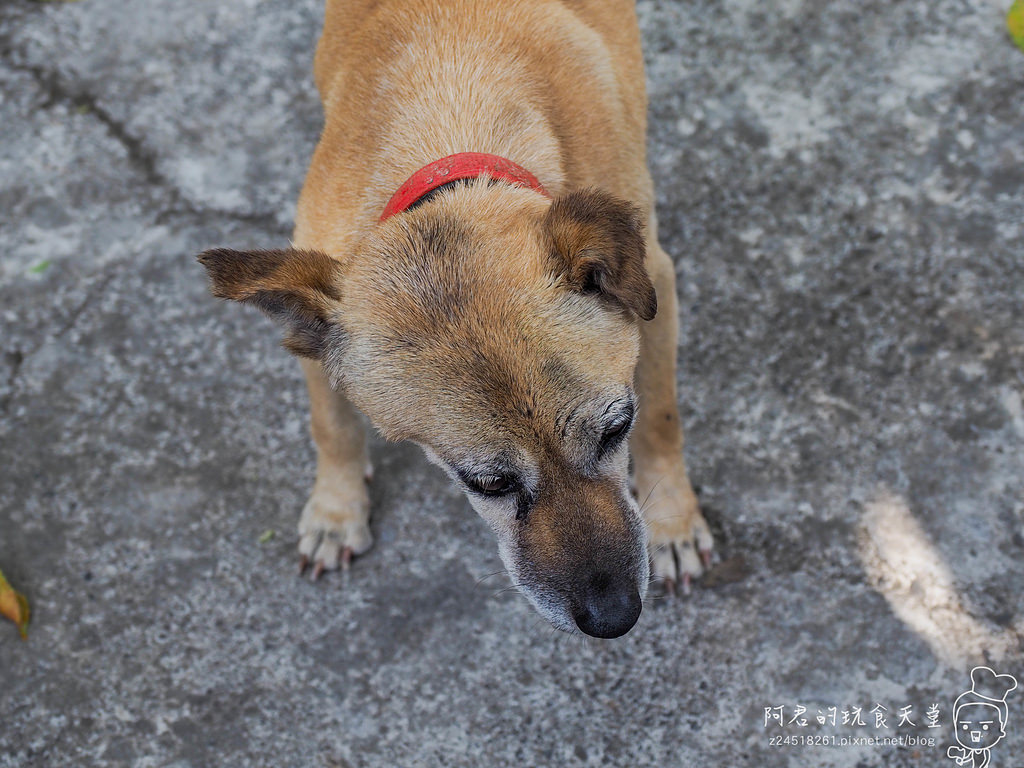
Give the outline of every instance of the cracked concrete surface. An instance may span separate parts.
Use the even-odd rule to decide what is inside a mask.
[[[867,0],[855,5],[810,0],[639,2],[651,95],[650,161],[658,187],[662,242],[677,257],[681,299],[680,394],[690,467],[724,558],[744,556],[749,571],[677,601],[651,601],[634,632],[618,642],[586,642],[552,633],[504,582],[492,540],[457,492],[410,446],[375,443],[374,549],[346,575],[315,586],[294,577],[295,524],[313,473],[303,382],[267,321],[210,299],[193,254],[211,245],[278,246],[287,242],[296,196],[321,123],[309,67],[323,9],[313,0],[11,2],[0,10],[0,566],[36,609],[28,643],[0,625],[0,766],[244,766],[761,765],[838,767],[940,765],[951,737],[951,705],[979,661],[1024,679],[1024,216],[1024,55],[1008,42],[1001,2]],[[764,707],[870,708],[887,706],[890,728],[764,726]],[[936,745],[769,746],[770,735],[934,736]],[[1024,749],[1024,691],[1009,696],[1010,723],[991,764],[1008,766]],[[938,702],[942,728],[924,728],[924,710]],[[908,704],[917,726],[896,728],[897,710]]]

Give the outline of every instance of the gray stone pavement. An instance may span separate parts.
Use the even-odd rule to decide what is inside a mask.
[[[314,585],[295,577],[294,527],[313,475],[304,386],[269,321],[210,298],[193,254],[211,245],[276,246],[286,244],[298,189],[322,119],[309,72],[322,12],[319,0],[133,0],[48,3],[6,0],[0,21],[0,566],[36,608],[28,643],[0,624],[0,766],[809,766],[945,766],[953,701],[978,661],[1024,678],[1024,57],[1002,26],[1008,0],[639,2],[650,80],[650,161],[658,184],[662,240],[678,261],[681,303],[681,407],[688,433],[687,456],[723,558],[744,557],[748,571],[720,576],[685,600],[650,600],[635,631],[620,641],[585,641],[550,631],[506,582],[489,531],[412,445],[373,444],[375,548],[347,573]],[[764,725],[764,707],[864,708],[865,727]],[[899,736],[935,738],[935,745],[770,746],[769,736]],[[1017,690],[992,766],[1009,766],[1024,753],[1024,690]],[[924,728],[930,704],[939,703],[941,728]],[[909,704],[916,727],[897,727],[898,709]],[[887,729],[873,727],[874,705],[887,706]]]

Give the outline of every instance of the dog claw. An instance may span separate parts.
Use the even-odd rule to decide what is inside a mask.
[[[311,580],[314,582],[318,581],[324,571],[324,562],[321,560],[317,560],[314,566],[311,576]]]
[[[300,576],[303,575],[309,566],[309,559],[307,555],[301,555],[299,561],[299,566],[298,573]]]
[[[711,565],[712,553],[711,549],[700,549],[699,553],[703,566],[705,570],[709,569]]]
[[[347,546],[342,549],[340,560],[342,570],[348,570],[352,561],[353,553],[353,549],[351,546]]]

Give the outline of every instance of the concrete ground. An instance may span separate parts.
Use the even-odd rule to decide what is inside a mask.
[[[314,585],[295,576],[295,520],[313,478],[304,384],[268,320],[212,299],[193,254],[212,245],[286,245],[297,193],[322,120],[309,70],[322,12],[320,0],[84,0],[68,3],[6,0],[0,11],[0,567],[36,608],[28,642],[0,623],[0,766],[815,766],[944,766],[954,700],[977,662],[1024,677],[1024,54],[1012,46],[1002,21],[1009,1],[640,0],[650,88],[650,159],[659,191],[661,239],[678,260],[681,303],[681,401],[691,473],[727,564],[688,599],[650,601],[636,630],[620,641],[586,641],[552,632],[504,581],[490,532],[413,446],[375,443],[374,549],[347,573]],[[1024,688],[1010,695],[1006,738],[992,751],[992,766],[1010,765],[1024,750]],[[912,747],[864,743],[868,737],[935,739]],[[785,706],[785,725],[765,724],[765,707]],[[841,712],[857,706],[867,725],[841,725]],[[925,727],[930,705],[939,704],[938,728]],[[877,704],[886,707],[886,729],[874,725]],[[813,722],[835,706],[839,724]],[[803,705],[808,726],[788,721]],[[794,746],[811,735],[836,742]],[[916,726],[896,722],[906,705]]]

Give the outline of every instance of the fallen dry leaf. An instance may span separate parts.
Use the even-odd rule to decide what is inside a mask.
[[[14,590],[7,581],[0,570],[0,614],[15,623],[18,627],[23,639],[27,639],[27,628],[30,617],[30,611],[27,599],[21,594]]]
[[[736,555],[713,566],[702,578],[701,583],[703,587],[712,588],[744,580],[751,573],[750,569],[742,555]]]

